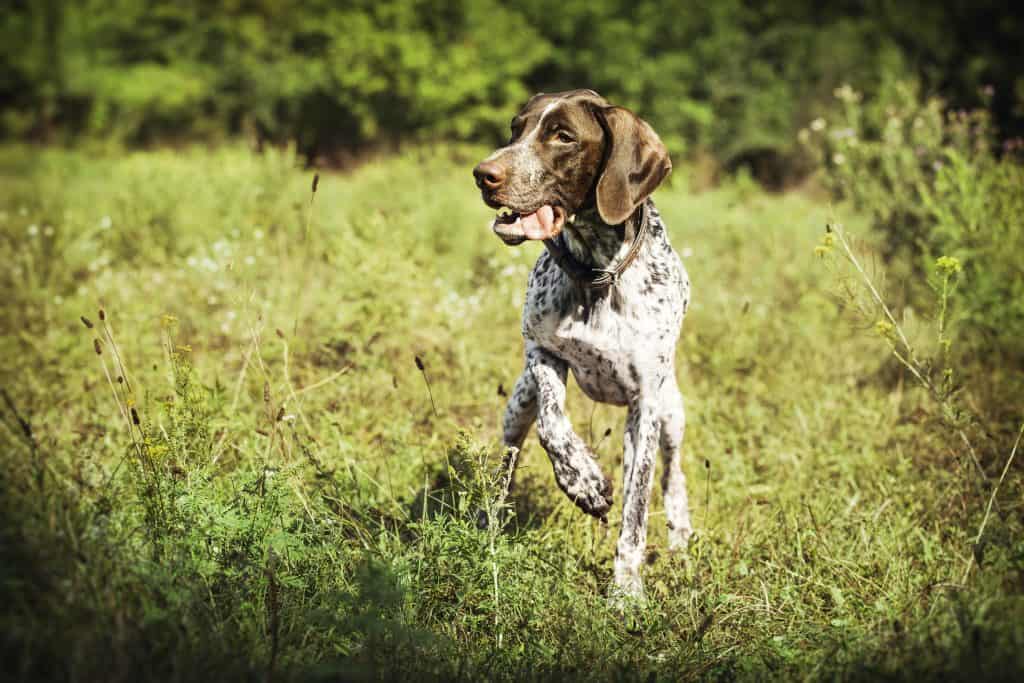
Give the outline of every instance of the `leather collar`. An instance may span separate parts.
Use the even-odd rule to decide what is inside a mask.
[[[544,241],[545,246],[557,265],[574,281],[585,288],[596,290],[603,290],[616,285],[619,278],[637,257],[644,240],[649,230],[649,214],[645,200],[626,222],[626,236],[632,235],[629,250],[617,265],[610,268],[594,268],[579,261],[566,246],[561,235]]]

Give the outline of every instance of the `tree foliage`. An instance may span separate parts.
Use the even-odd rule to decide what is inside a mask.
[[[792,154],[795,131],[829,102],[833,88],[846,82],[870,95],[888,75],[913,76],[958,104],[973,105],[980,84],[996,85],[995,111],[1004,127],[1014,133],[1021,123],[1024,82],[1013,56],[1024,32],[1022,19],[1000,11],[995,3],[830,3],[827,8],[806,0],[755,3],[743,0],[697,3],[560,0],[457,0],[305,1],[235,0],[172,2],[164,0],[50,0],[17,3],[0,29],[0,96],[10,103],[0,120],[3,135],[69,141],[85,136],[111,137],[129,144],[247,134],[269,141],[295,140],[304,152],[329,153],[408,139],[435,138],[493,140],[503,137],[510,113],[533,91],[589,86],[648,117],[676,153],[704,149],[728,164]]]

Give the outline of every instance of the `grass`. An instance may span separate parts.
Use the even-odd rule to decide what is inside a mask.
[[[834,295],[834,276],[814,255],[830,208],[807,195],[767,195],[743,180],[691,195],[682,172],[655,196],[693,281],[693,303],[684,326],[677,364],[688,416],[683,459],[697,534],[685,557],[668,555],[659,494],[653,499],[646,609],[621,613],[606,602],[619,508],[606,528],[582,515],[555,487],[546,457],[532,435],[522,456],[512,521],[501,531],[477,531],[474,512],[495,490],[500,413],[521,366],[520,314],[526,275],[540,247],[505,248],[492,235],[468,172],[477,150],[428,148],[372,163],[346,175],[322,174],[311,203],[311,177],[287,151],[256,156],[242,149],[140,153],[113,158],[10,146],[1,150],[0,232],[6,263],[1,271],[3,424],[0,646],[6,666],[21,679],[104,680],[467,678],[745,679],[1014,678],[1024,670],[1024,492],[1018,464],[1003,472],[1015,428],[996,429],[997,448],[976,454],[982,472],[941,422],[930,399],[890,356],[884,341],[843,312]],[[571,386],[568,413],[615,479],[621,479],[622,410],[592,404]],[[981,540],[974,542],[999,474],[1005,474]],[[846,231],[867,232],[854,215]]]

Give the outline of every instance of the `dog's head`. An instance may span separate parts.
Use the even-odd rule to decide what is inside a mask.
[[[510,142],[492,154],[473,170],[485,204],[499,211],[492,229],[506,244],[515,245],[529,239],[550,239],[560,232],[568,217],[583,209],[595,207],[604,223],[614,225],[622,224],[656,188],[671,170],[671,162],[664,144],[649,125],[630,111],[611,105],[593,90],[575,90],[559,93],[534,95],[512,121]]]

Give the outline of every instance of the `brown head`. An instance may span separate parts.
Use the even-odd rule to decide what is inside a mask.
[[[497,150],[474,169],[474,176],[485,203],[499,212],[492,229],[506,244],[518,244],[528,239],[550,239],[560,232],[568,216],[595,206],[603,223],[614,226],[623,223],[656,188],[671,170],[671,162],[664,144],[648,124],[627,109],[611,105],[593,90],[574,90],[559,93],[534,95],[511,122],[512,135],[509,144]]]

